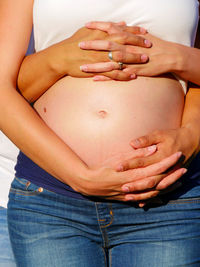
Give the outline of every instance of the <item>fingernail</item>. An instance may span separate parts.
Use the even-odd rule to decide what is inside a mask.
[[[100,81],[102,79],[98,76],[94,76],[93,79],[93,81]]]
[[[184,168],[182,172],[182,174],[185,174],[188,170]]]
[[[87,71],[88,67],[86,65],[82,65],[81,67],[80,65],[80,70],[83,71]]]
[[[177,157],[179,158],[182,154],[182,152],[177,152]]]
[[[135,79],[136,78],[136,74],[131,74],[130,77],[131,79]]]
[[[127,196],[126,199],[128,201],[133,201],[134,199],[134,197],[132,196]]]
[[[157,147],[156,145],[151,145],[153,146],[150,146],[147,148],[149,152],[155,151]]]
[[[124,171],[124,166],[122,165],[120,165],[115,169],[120,172],[123,171]]]
[[[85,42],[81,42],[77,45],[81,48],[85,48],[86,46],[85,47]]]
[[[135,139],[135,140],[131,142],[131,145],[135,147],[139,147],[140,145],[140,141],[137,139]]]
[[[126,186],[122,188],[122,191],[125,192],[130,192],[130,191],[129,187]]]
[[[141,34],[145,34],[147,32],[145,28],[140,27],[140,32]]]
[[[91,26],[91,22],[88,22],[84,25],[87,27]]]
[[[149,40],[145,39],[144,42],[145,46],[147,47],[151,47],[152,45],[152,44]]]
[[[148,60],[148,56],[146,54],[142,54],[144,55],[141,55],[141,60],[142,62],[146,62]]]

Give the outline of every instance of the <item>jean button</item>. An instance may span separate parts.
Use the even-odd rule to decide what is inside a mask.
[[[39,189],[38,187],[38,192],[41,192],[39,193],[43,192],[43,188],[41,186]]]

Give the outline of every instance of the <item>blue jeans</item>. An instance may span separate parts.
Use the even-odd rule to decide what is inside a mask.
[[[10,243],[8,231],[7,220],[7,209],[2,207],[0,207],[0,267],[14,267],[16,266]]]
[[[45,190],[39,190],[38,186],[29,183],[24,179],[15,178],[11,187],[8,209],[8,219],[10,236],[18,267],[26,267],[101,267],[105,266],[120,267],[166,267],[185,266],[200,267],[200,184],[183,193],[179,192],[180,198],[171,200],[165,197],[164,204],[157,206],[149,206],[144,209],[138,208],[134,203],[128,203],[85,200],[71,198]]]

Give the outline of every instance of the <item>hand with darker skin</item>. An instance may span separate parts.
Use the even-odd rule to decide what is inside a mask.
[[[99,81],[104,81],[109,80],[109,74],[112,69],[112,62],[120,62],[124,63],[121,73],[126,72],[131,75],[148,77],[157,76],[166,73],[172,72],[174,73],[184,80],[187,80],[200,85],[200,49],[195,48],[180,44],[163,40],[147,33],[146,32],[145,37],[149,44],[148,48],[139,46],[133,44],[125,43],[123,47],[109,45],[108,41],[101,42],[95,41],[89,42],[85,41],[83,46],[79,46],[85,50],[90,50],[95,49],[105,51],[112,51],[113,57],[113,61],[91,64],[85,64],[82,68],[83,72],[98,73],[94,80]],[[128,33],[132,31],[132,27],[124,25],[115,25],[114,23],[102,22],[91,22],[86,24],[87,27],[91,29],[96,29],[107,32],[111,35],[113,33],[124,33],[124,37]],[[136,62],[132,61],[131,54],[141,55],[144,61]],[[200,34],[198,30],[197,34]]]
[[[200,127],[199,123],[200,95],[200,90],[192,87],[187,94],[181,127],[177,129],[164,130],[160,131],[158,130],[131,141],[130,144],[134,149],[139,149],[154,145],[157,147],[157,151],[153,154],[146,157],[139,157],[133,161],[131,159],[125,162],[121,162],[117,167],[121,172],[129,169],[148,166],[165,158],[177,151],[182,151],[182,156],[176,164],[166,172],[160,175],[160,178],[153,179],[152,188],[148,188],[149,192],[157,194],[157,195],[169,192],[169,191],[177,188],[177,186],[181,185],[178,180],[185,173],[184,169],[182,174],[178,179],[173,174],[185,167],[187,168],[193,158],[200,150]],[[142,207],[145,203],[140,198],[142,193],[147,189],[143,179],[137,187],[133,182],[122,186],[124,192],[132,192],[133,198],[139,201]]]
[[[19,90],[28,101],[33,102],[37,100],[43,93],[60,79],[68,75],[72,77],[83,78],[93,77],[98,73],[84,72],[80,68],[85,64],[94,64],[109,61],[108,52],[104,51],[99,51],[95,49],[84,50],[79,47],[86,41],[90,42],[92,41],[97,42],[107,43],[109,47],[114,47],[117,52],[124,54],[125,50],[126,44],[137,46],[148,47],[152,45],[145,39],[145,30],[138,27],[131,27],[130,31],[125,33],[121,30],[124,23],[112,23],[115,32],[110,33],[99,30],[88,29],[84,27],[80,29],[69,38],[62,41],[34,54],[27,56],[22,63],[18,77],[18,86]],[[133,74],[119,70],[119,63],[112,61],[110,67],[110,71],[105,74],[106,78],[111,79],[127,81],[136,78]],[[129,53],[127,56],[131,62],[137,63],[144,62],[142,55],[134,53]]]

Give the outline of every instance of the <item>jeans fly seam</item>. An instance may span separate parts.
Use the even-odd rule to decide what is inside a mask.
[[[108,243],[110,243],[108,241],[107,234],[104,228],[104,230],[103,230],[100,224],[100,219],[98,209],[98,203],[95,203],[95,207],[97,216],[97,220],[98,224],[101,234],[103,243],[103,247],[106,248],[108,247]]]

